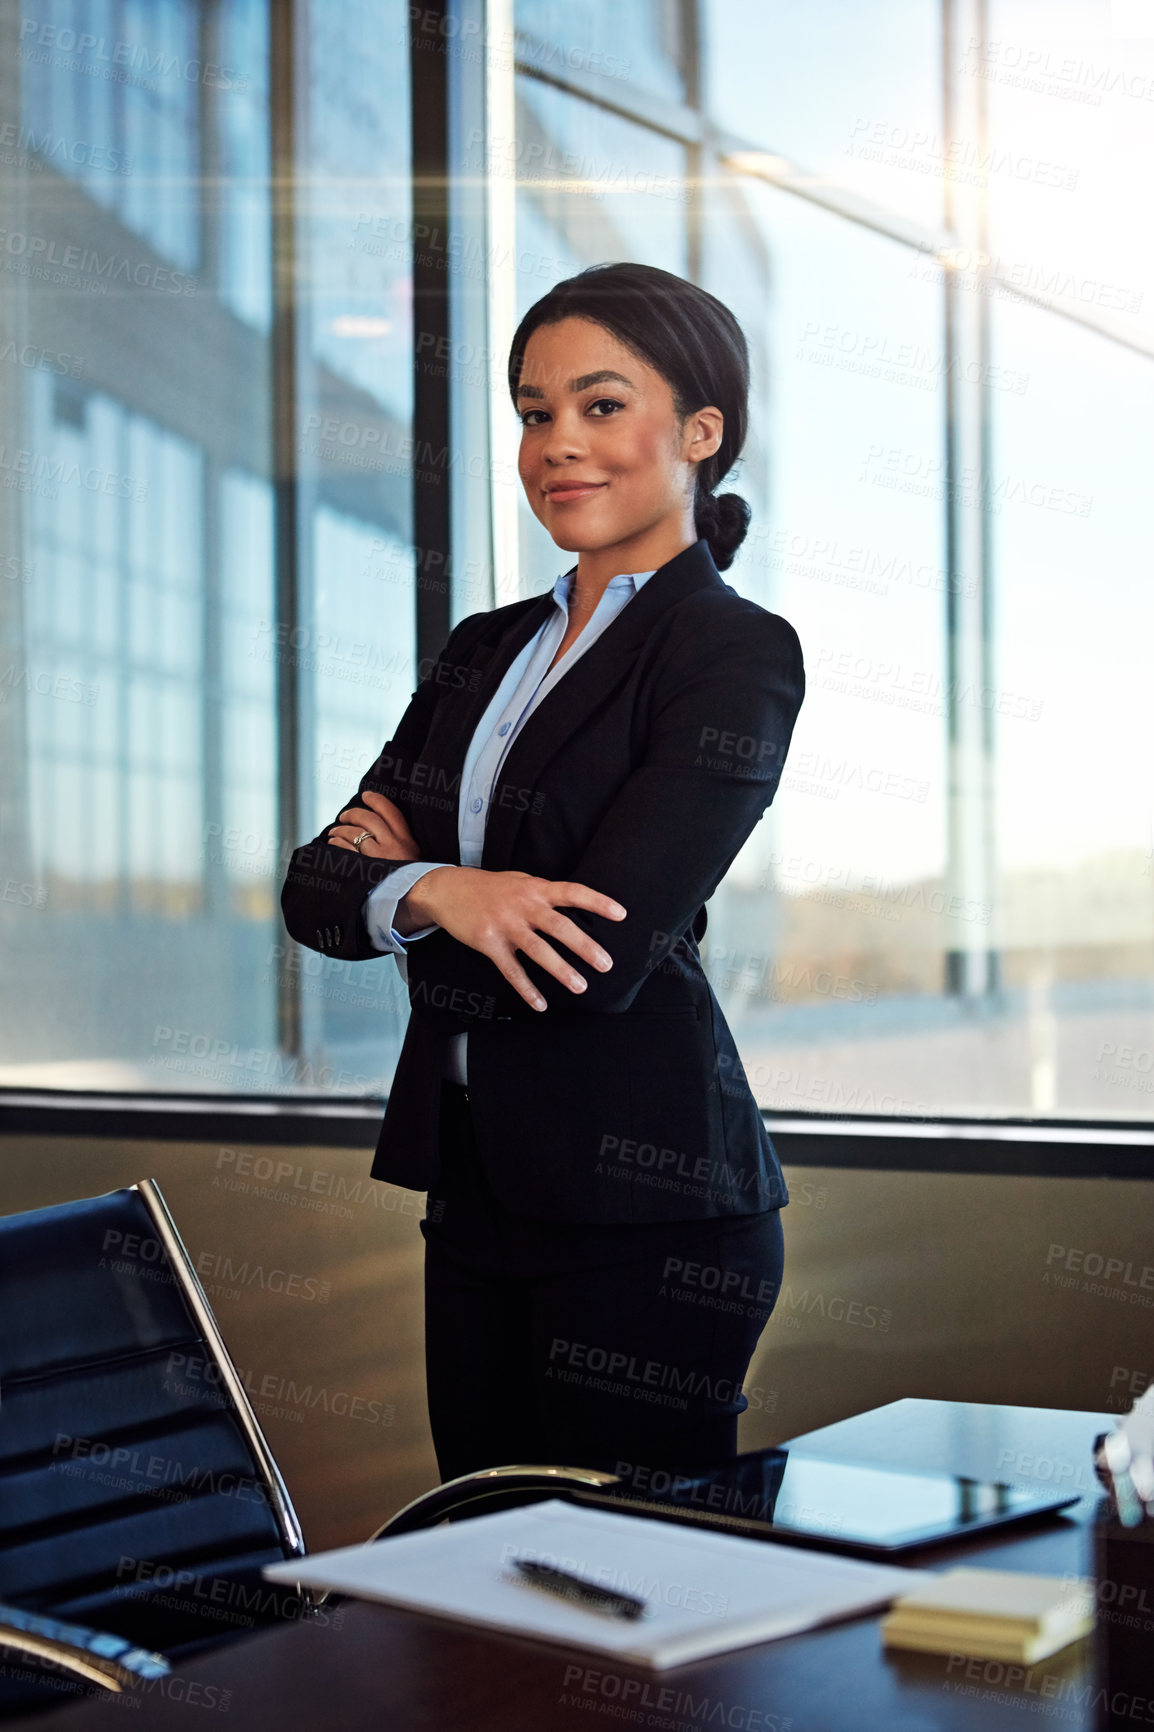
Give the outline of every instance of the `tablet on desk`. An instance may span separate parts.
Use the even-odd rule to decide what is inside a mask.
[[[823,1459],[779,1447],[738,1457],[715,1468],[682,1472],[635,1468],[619,1490],[580,1495],[580,1499],[670,1519],[697,1521],[733,1533],[876,1557],[956,1539],[1063,1508],[1079,1501],[1078,1494],[1024,1488],[933,1472],[915,1472]]]

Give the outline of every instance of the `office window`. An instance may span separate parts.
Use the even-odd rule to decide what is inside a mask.
[[[408,192],[409,111],[406,42],[407,8],[396,0],[363,0],[338,7],[315,3],[308,12],[308,103],[298,191],[308,273],[301,285],[305,339],[311,356],[351,385],[359,385],[399,423],[411,414]],[[370,439],[363,449],[374,457],[389,456]],[[344,429],[338,441],[347,444],[350,435]]]
[[[219,684],[222,770],[220,819],[207,829],[206,869],[220,878],[230,912],[272,922],[277,914],[275,887],[277,818],[276,691],[275,668],[281,645],[275,606],[272,490],[266,479],[238,470],[226,470],[221,477],[221,663]]]
[[[217,198],[221,298],[236,316],[267,332],[272,316],[271,247],[268,184],[270,171],[269,104],[269,21],[266,0],[231,0],[217,10],[221,75],[227,99],[218,103],[220,176]]]
[[[203,727],[204,562],[201,541],[203,460],[197,448],[101,393],[82,394],[38,372],[29,385],[27,439],[32,450],[46,453],[42,480],[28,499],[30,567],[22,662],[13,664],[6,696],[24,726],[27,804],[13,840],[23,853],[26,893],[43,914],[37,926],[12,922],[18,991],[5,994],[6,1054],[50,1082],[72,1056],[92,1083],[104,1075],[124,1079],[125,1046],[151,1040],[163,1005],[179,998],[180,943],[166,940],[204,914],[201,848],[205,770]],[[109,1019],[109,969],[127,995],[123,1014]]]
[[[807,689],[779,793],[713,899],[702,953],[759,1100],[777,1108],[922,1111],[927,1085],[921,1042],[930,1002],[941,996],[948,925],[943,916],[944,596],[946,585],[941,457],[941,301],[912,277],[909,249],[785,194],[748,181],[735,192],[769,260],[770,293],[733,306],[765,357],[752,397],[753,451],[762,453],[767,479],[756,495],[736,474],[731,484],[755,506],[749,534],[726,581],[795,625],[806,655]],[[729,210],[707,230],[707,252],[720,279],[728,251]],[[897,1039],[893,1017],[900,1002],[909,1040]],[[877,1028],[889,1016],[889,1044],[878,1047]]]
[[[358,783],[399,721],[417,683],[412,511],[411,232],[407,12],[400,2],[311,7],[303,40],[309,73],[298,157],[298,253],[299,435],[296,463],[299,504],[298,626],[280,652],[294,669],[301,721],[299,843],[319,833],[355,795]],[[383,1095],[387,1090],[407,1018],[407,1000],[395,963],[390,958],[350,964],[304,951],[284,937],[280,992],[298,1000],[300,1036],[294,1075],[305,1089]]]
[[[208,7],[186,0],[75,0],[0,19],[0,56],[19,73],[21,145],[0,163],[3,210],[0,609],[6,652],[0,667],[0,794],[6,815],[0,911],[6,990],[0,1003],[0,1081],[8,1085],[194,1092],[385,1092],[404,1020],[391,962],[339,981],[318,977],[284,932],[278,899],[288,853],[353,793],[416,685],[411,523],[407,13],[401,4],[277,9],[277,30],[292,22],[296,90],[286,90],[267,0]],[[270,192],[275,119],[291,109],[294,170],[279,210],[296,250],[296,397],[272,371],[274,208]],[[274,474],[273,431],[283,413],[298,429],[290,473]],[[291,794],[303,829],[281,833]]]
[[[126,555],[125,759],[128,784],[126,863],[132,909],[192,911],[200,901],[199,869],[189,872],[203,828],[202,688],[203,684],[203,558],[199,535],[203,516],[199,452],[132,417],[125,428],[124,446],[132,474],[145,476],[147,490],[128,520]]]
[[[1143,655],[1151,623],[1142,506],[1154,451],[1152,239],[1136,213],[1154,156],[1154,62],[1128,8],[1076,0],[1054,13],[991,0],[981,38],[936,0],[898,0],[862,15],[837,0],[764,4],[516,0],[512,63],[451,51],[451,415],[451,618],[547,588],[571,560],[539,526],[516,482],[502,334],[550,285],[590,263],[635,258],[701,281],[742,319],[753,361],[749,441],[727,485],[751,501],[752,529],[725,581],[798,627],[810,682],[781,791],[710,904],[704,959],[762,1105],[774,1111],[1146,1119],[1154,1064],[1154,829],[1137,756],[1151,728]],[[288,941],[278,911],[286,855],[348,802],[416,687],[423,550],[413,545],[413,257],[408,12],[404,4],[65,0],[0,20],[0,56],[19,76],[21,140],[0,162],[4,233],[0,280],[0,698],[0,805],[6,813],[0,934],[13,991],[0,1004],[3,1084],[230,1092],[386,1093],[408,1008],[392,962],[338,965]]]
[[[593,76],[613,85],[679,102],[685,100],[687,89],[685,11],[675,0],[639,0],[614,12],[610,28],[604,0],[517,0],[515,11],[518,56],[524,66],[549,73]]]
[[[1007,0],[990,0],[987,37],[958,44],[960,70],[971,87],[982,89],[992,143],[986,180],[996,305],[1013,298],[1011,291],[1040,296],[1049,304],[1109,327],[1119,336],[1154,348],[1154,300],[1149,289],[1152,253],[1149,224],[1134,218],[1154,155],[1154,39],[1147,11],[1118,0],[1103,9],[1081,0],[1050,15],[1042,8],[1029,12]]]
[[[1008,1096],[1017,1111],[1072,1117],[1141,1119],[1150,1113],[1154,1091],[1154,854],[1149,783],[1142,766],[1154,723],[1148,651],[1154,624],[1146,503],[1154,456],[1154,363],[1054,313],[1005,300],[993,308],[994,353],[1001,368],[1029,384],[1001,402],[990,511],[998,598],[995,613],[998,891],[1004,998],[1013,1011],[1008,1042],[993,1046],[983,1097],[995,1111]]]
[[[115,212],[125,224],[184,270],[195,271],[200,259],[198,176],[199,168],[199,103],[202,88],[218,91],[225,81],[214,57],[210,10],[191,0],[66,0],[62,3],[22,9],[18,30],[24,94],[21,134],[37,168],[42,162],[77,180],[91,199]]]
[[[754,524],[726,581],[795,624],[807,654],[808,690],[779,796],[712,900],[704,957],[759,1098],[768,1109],[907,1115],[1143,1117],[1151,983],[1150,810],[1120,742],[1147,737],[1149,700],[1137,664],[1147,634],[1139,505],[1150,457],[1150,236],[1133,218],[1138,164],[1154,157],[1154,128],[1138,96],[1149,84],[1148,48],[1087,4],[1053,18],[995,4],[980,39],[930,0],[902,0],[866,21],[835,3],[744,12],[715,0],[680,15],[690,34],[663,64],[687,68],[680,96],[721,130],[717,150],[674,116],[654,116],[646,65],[633,65],[611,93],[557,67],[537,77],[532,52],[519,48],[518,243],[530,256],[555,246],[559,275],[594,261],[636,257],[696,276],[737,312],[751,345],[751,435],[729,485],[751,500]],[[575,140],[591,154],[598,104],[626,196],[616,221],[564,168]],[[633,167],[686,177],[677,222],[660,222]],[[522,512],[521,583],[555,571],[560,556]],[[536,24],[534,40],[581,41],[581,27]],[[1087,633],[1099,618],[1116,656],[1087,650]],[[519,311],[541,291],[520,277]]]
[[[843,0],[808,0],[802,7],[787,0],[763,0],[758,6],[739,10],[730,0],[702,0],[704,103],[716,125],[807,175],[856,194],[893,212],[932,223],[941,220],[943,171],[956,162],[960,173],[973,173],[974,140],[960,138],[952,149],[944,128],[941,104],[943,16],[939,0],[887,0],[883,6],[855,6]]]

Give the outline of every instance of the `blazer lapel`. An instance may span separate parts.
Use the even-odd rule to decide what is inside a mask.
[[[542,626],[555,605],[551,589],[543,595],[518,602],[494,612],[469,658],[469,675],[477,683],[467,697],[448,706],[442,727],[434,726],[435,749],[430,756],[429,771],[438,779],[435,797],[417,811],[423,857],[459,864],[458,812],[464,760],[475,729],[515,656]]]
[[[696,589],[723,583],[703,537],[659,567],[596,641],[546,695],[526,723],[507,753],[495,788],[485,832],[481,866],[492,871],[509,869],[526,802],[516,799],[501,804],[495,790],[505,784],[521,790],[534,787],[547,762],[629,670],[663,612]],[[469,716],[469,726],[460,760],[472,731],[499,682],[500,672],[490,668]],[[516,647],[492,659],[506,669],[516,652],[540,626],[544,615],[534,611],[527,616],[515,634]]]

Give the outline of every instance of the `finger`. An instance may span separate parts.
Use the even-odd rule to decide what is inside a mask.
[[[612,957],[592,936],[586,933],[576,923],[553,908],[549,913],[535,919],[533,923],[539,931],[562,941],[566,947],[601,972],[607,972],[612,966]]]
[[[382,826],[380,820],[375,820],[370,824],[350,822],[346,823],[339,823],[330,827],[329,835],[339,835],[351,841],[359,835],[369,834],[375,842],[383,839],[381,835]]]
[[[398,805],[387,797],[367,789],[361,797],[372,806],[372,810],[377,813],[387,826],[390,832],[406,843],[415,843],[415,839],[404,813]]]
[[[389,838],[403,849],[418,850],[418,842],[405,822],[405,814],[392,804],[392,800],[381,797],[381,804],[385,805],[386,811],[379,816],[378,823],[383,823]]]
[[[394,840],[403,847],[415,847],[416,843],[402,813],[382,795],[381,800],[388,810],[383,813],[361,807],[351,807],[339,816],[351,824],[359,823],[360,828],[367,829],[386,850]]]
[[[511,948],[507,955],[503,952],[496,954],[492,952],[486,953],[507,981],[532,1008],[542,1012],[547,1006],[547,1002],[539,992],[521,966],[516,961]]]
[[[554,905],[579,907],[611,919],[621,919],[626,917],[627,910],[612,897],[599,892],[584,884],[568,881],[542,881],[545,893]]]
[[[360,828],[369,830],[374,836],[379,838],[379,833],[382,823],[382,815],[361,807],[350,807],[339,814],[338,822],[342,822],[349,825],[356,825]]]
[[[379,849],[382,855],[387,855],[389,851],[387,845],[370,832],[370,841],[357,844],[357,838],[363,835],[368,826],[338,826],[330,830],[328,839],[331,844],[347,846],[358,852],[366,852],[372,855],[375,849]]]
[[[364,790],[359,797],[368,805],[371,805],[373,810],[378,812],[388,820],[402,824],[407,822],[402,809],[393,801],[386,796],[374,790]]]
[[[516,948],[544,968],[570,990],[579,995],[587,989],[587,980],[568,965],[540,934],[532,931],[525,938],[516,940]]]

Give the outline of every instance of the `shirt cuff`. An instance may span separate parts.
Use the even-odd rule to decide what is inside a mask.
[[[368,935],[375,948],[384,953],[404,953],[408,942],[425,936],[439,928],[435,922],[406,935],[398,934],[393,925],[398,903],[420,878],[430,871],[449,862],[408,862],[391,870],[370,892],[362,909]]]

